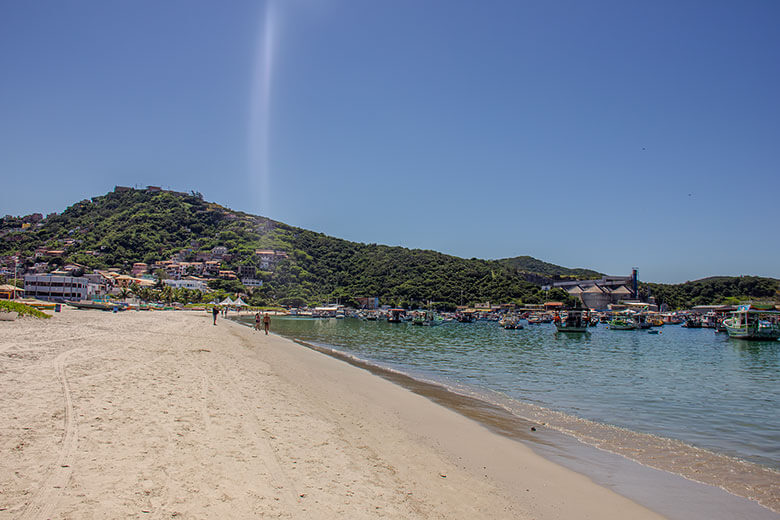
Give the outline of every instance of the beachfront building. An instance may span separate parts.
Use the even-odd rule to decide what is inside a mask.
[[[595,284],[586,288],[581,290],[578,295],[584,306],[590,309],[604,310],[608,308],[610,303],[617,303],[617,301],[613,302],[609,292],[604,288],[599,285]],[[570,291],[569,294],[573,294]]]
[[[192,290],[196,290],[202,292],[208,292],[208,286],[205,281],[193,278],[186,278],[184,279],[176,280],[172,280],[168,279],[163,281],[164,284],[172,287],[173,288],[182,288]]]
[[[605,276],[597,280],[572,280],[555,282],[551,285],[542,287],[544,289],[559,288],[564,290],[570,295],[579,299],[588,309],[607,310],[611,305],[628,300],[638,300],[635,291],[637,280],[637,273],[635,269],[630,276]]]
[[[361,309],[365,309],[374,310],[379,308],[379,297],[359,297],[355,299],[359,305]]]
[[[321,318],[330,317],[336,317],[339,313],[343,314],[343,306],[337,305],[330,305],[326,306],[317,307],[312,310],[312,317],[317,317]]]
[[[24,280],[25,286],[25,293],[27,297],[50,301],[59,301],[70,300],[75,301],[86,299],[88,292],[88,282],[86,278],[82,277],[76,277],[52,275],[27,275]]]

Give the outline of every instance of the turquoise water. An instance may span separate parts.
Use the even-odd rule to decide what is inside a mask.
[[[346,319],[273,318],[272,331],[283,336],[333,348],[375,364],[456,389],[468,389],[471,394],[498,395],[519,403],[528,403],[583,419],[670,439],[780,470],[780,342],[748,342],[728,338],[709,329],[690,329],[666,325],[657,336],[643,331],[611,331],[600,325],[584,335],[557,334],[552,325],[531,325],[522,330],[505,330],[493,322],[448,323],[436,328]]]

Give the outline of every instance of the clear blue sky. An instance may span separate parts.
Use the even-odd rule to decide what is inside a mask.
[[[627,1],[288,0],[270,5],[261,1],[1,1],[0,13],[0,215],[60,211],[75,201],[108,192],[116,185],[159,185],[202,192],[207,200],[349,240],[431,249],[464,257],[501,258],[527,254],[556,264],[622,274],[637,266],[644,281],[676,282],[708,276],[750,274],[780,277],[780,30],[780,1]]]

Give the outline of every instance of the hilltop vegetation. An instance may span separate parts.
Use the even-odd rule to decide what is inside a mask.
[[[264,283],[262,288],[247,290],[236,280],[214,280],[210,286],[227,291],[250,293],[253,303],[312,304],[338,301],[349,304],[361,297],[378,297],[381,303],[397,306],[423,305],[430,301],[444,308],[479,302],[508,303],[540,303],[547,300],[568,300],[568,295],[559,289],[544,293],[539,286],[558,279],[598,279],[602,274],[592,270],[564,268],[526,256],[497,260],[464,259],[432,251],[350,242],[226,208],[206,201],[198,194],[131,190],[111,193],[73,204],[60,215],[51,215],[36,225],[20,230],[22,219],[8,216],[0,224],[0,257],[19,253],[29,267],[41,259],[54,266],[75,262],[89,269],[116,268],[128,273],[134,262],[154,263],[178,255],[181,260],[192,261],[200,254],[222,245],[229,253],[221,268],[236,269],[242,265],[256,265],[256,249],[269,249],[287,252],[287,258],[257,275]],[[726,303],[750,299],[777,298],[778,280],[754,277],[726,278],[700,280],[677,285],[642,284],[642,292],[675,309],[697,304]],[[62,256],[34,259],[33,254],[38,247],[65,250]]]
[[[68,248],[62,258],[43,258],[58,264],[73,262],[95,269],[119,268],[127,273],[135,262],[153,263],[184,251],[184,260],[193,260],[197,254],[219,246],[227,247],[231,259],[223,264],[225,268],[254,264],[255,249],[272,249],[286,251],[289,256],[272,270],[259,273],[265,286],[255,291],[257,299],[287,303],[317,303],[337,300],[348,303],[359,297],[379,297],[382,302],[394,305],[422,304],[429,301],[440,302],[447,306],[480,301],[537,303],[549,297],[567,298],[561,290],[547,296],[515,268],[498,261],[459,258],[431,251],[350,242],[229,209],[203,200],[197,195],[132,190],[112,193],[74,204],[61,214],[46,218],[40,227],[6,233],[0,247],[0,255],[19,253],[32,265],[32,255],[37,247]],[[219,287],[240,289],[235,283],[217,283]]]
[[[520,256],[517,257],[498,260],[504,265],[521,273],[553,279],[561,279],[565,278],[578,279],[599,279],[604,275],[596,271],[582,268],[567,268],[559,266],[539,260],[530,256]]]
[[[681,309],[699,305],[729,304],[734,305],[751,300],[760,301],[780,301],[780,280],[753,276],[744,276],[740,277],[712,277],[674,285],[650,283],[642,283],[640,287],[640,295],[646,297],[650,295],[654,296],[659,304],[665,303],[672,309]]]

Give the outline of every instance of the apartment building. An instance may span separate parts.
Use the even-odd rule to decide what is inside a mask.
[[[88,280],[83,277],[76,277],[53,275],[27,275],[24,279],[24,285],[25,295],[30,298],[34,298],[49,301],[57,301],[70,300],[77,301],[87,298],[88,290]]]

